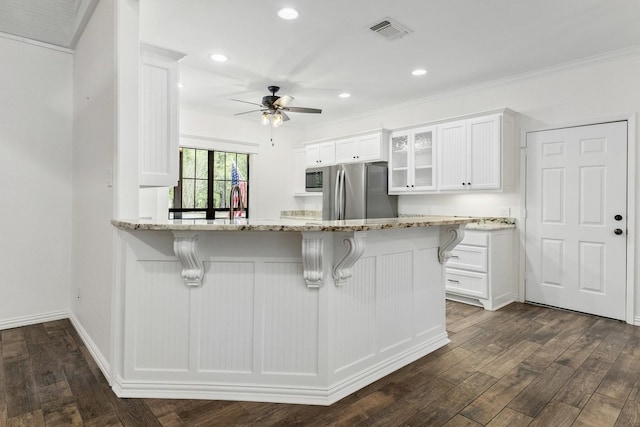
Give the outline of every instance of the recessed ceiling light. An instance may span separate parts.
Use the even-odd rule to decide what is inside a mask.
[[[278,16],[279,16],[283,19],[288,20],[292,20],[297,18],[299,14],[298,13],[295,9],[289,8],[283,8],[278,11]]]
[[[427,72],[427,70],[423,69],[416,69],[412,71],[412,75],[417,76],[425,75]]]
[[[219,62],[226,62],[228,59],[225,55],[221,54],[213,54],[209,57],[214,61]]]
[[[343,93],[340,93],[338,96],[341,98],[348,98],[352,95],[350,93],[346,93],[347,92]]]

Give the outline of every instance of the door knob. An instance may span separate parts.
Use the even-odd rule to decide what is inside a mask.
[[[623,219],[622,215],[617,214],[617,215],[614,216],[614,219],[617,221],[621,221]]]
[[[616,228],[614,231],[615,234],[617,235],[621,235],[623,232],[623,230],[619,228]]]

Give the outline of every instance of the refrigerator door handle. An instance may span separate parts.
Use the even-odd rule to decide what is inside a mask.
[[[346,173],[344,169],[341,172],[340,198],[340,220],[344,220],[345,219],[346,207],[346,200],[345,175]]]
[[[339,204],[340,182],[340,170],[336,170],[336,182],[334,190],[334,218],[332,219],[338,220],[339,218]]]

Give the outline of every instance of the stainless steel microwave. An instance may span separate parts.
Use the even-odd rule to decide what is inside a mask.
[[[322,169],[316,168],[306,169],[305,178],[305,190],[308,192],[323,192],[323,173]]]

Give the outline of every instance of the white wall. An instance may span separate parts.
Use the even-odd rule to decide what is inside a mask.
[[[2,186],[2,208],[0,212],[0,228],[2,237],[0,241],[0,329],[68,316],[70,295],[71,197],[72,71],[72,57],[70,53],[0,37],[0,182]]]
[[[281,210],[297,209],[297,205],[292,196],[294,190],[292,178],[293,167],[292,163],[293,155],[292,146],[302,140],[302,132],[294,127],[285,125],[274,130],[273,146],[271,145],[269,128],[260,124],[257,115],[255,121],[230,117],[226,117],[182,107],[180,111],[180,134],[200,137],[204,138],[202,148],[215,149],[223,145],[214,141],[207,143],[206,138],[232,142],[251,143],[257,145],[257,153],[253,158],[250,171],[250,217],[255,218],[278,218]],[[234,144],[224,143],[224,148],[231,148]]]
[[[116,138],[115,3],[102,1],[98,5],[75,49],[74,58],[74,75],[73,178],[72,289],[79,292],[80,298],[73,298],[71,308],[76,322],[91,339],[90,347],[95,352],[99,363],[103,365],[110,356],[110,342],[111,296],[113,276],[113,238],[114,230],[110,223],[114,213],[113,187],[107,182],[112,179],[114,159],[114,142]]]

